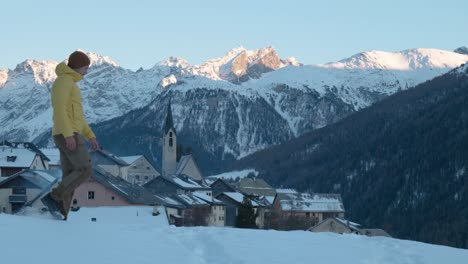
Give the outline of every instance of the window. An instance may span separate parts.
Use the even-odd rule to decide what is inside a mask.
[[[88,194],[88,200],[94,200],[95,196],[95,192],[93,191],[89,191]]]
[[[150,167],[149,166],[145,167],[148,169],[146,170],[150,170]]]
[[[110,198],[113,200],[115,200],[115,197],[113,196]]]
[[[136,175],[135,178],[137,180],[141,179],[140,178],[139,175]]]
[[[7,156],[7,162],[15,162],[17,158],[17,156]]]
[[[306,217],[310,217],[310,212],[306,212]]]
[[[74,199],[73,201],[73,205],[76,205],[78,203],[77,199]]]
[[[145,176],[145,180],[148,180],[149,177],[147,176]]]
[[[169,146],[172,147],[173,145],[173,135],[171,131],[169,134]]]

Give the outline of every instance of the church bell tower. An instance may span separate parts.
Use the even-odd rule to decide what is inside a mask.
[[[168,175],[175,174],[176,170],[177,163],[176,159],[177,141],[176,131],[174,127],[171,108],[171,102],[169,101],[165,123],[163,129],[163,138],[162,161],[162,175],[164,176]]]

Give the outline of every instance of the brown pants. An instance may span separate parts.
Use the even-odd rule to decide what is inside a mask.
[[[75,133],[74,136],[76,143],[76,150],[70,151],[66,146],[65,138],[62,134],[53,136],[56,145],[60,152],[60,158],[62,170],[62,179],[59,185],[53,189],[51,195],[59,204],[61,212],[65,217],[68,215],[72,198],[73,198],[74,190],[91,176],[92,170],[91,161],[86,144],[81,135]]]

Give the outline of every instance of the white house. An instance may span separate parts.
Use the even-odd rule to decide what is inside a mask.
[[[12,175],[22,170],[26,169],[49,170],[48,160],[43,157],[39,154],[27,148],[19,146],[17,147],[2,145],[0,148],[0,176],[5,177]]]
[[[126,169],[127,174],[125,180],[130,183],[134,183],[140,185],[142,185],[161,175],[143,155],[138,155],[136,156],[131,156],[119,157],[127,163],[128,163],[128,167]]]

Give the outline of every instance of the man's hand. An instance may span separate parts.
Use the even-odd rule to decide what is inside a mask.
[[[99,149],[99,145],[96,139],[97,138],[92,138],[88,141],[91,143],[91,148],[93,152],[97,151]]]
[[[65,138],[66,143],[66,147],[71,151],[75,150],[76,148],[76,142],[74,136],[70,136],[70,137]]]

